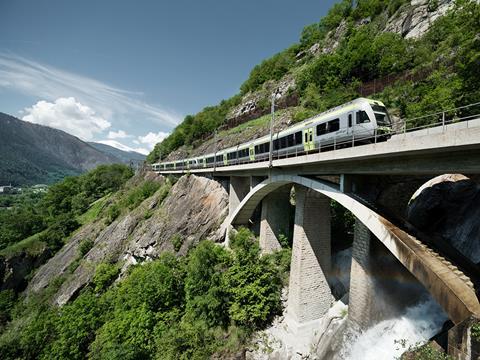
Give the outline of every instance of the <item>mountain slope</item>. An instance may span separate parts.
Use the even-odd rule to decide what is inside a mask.
[[[224,140],[224,132],[248,121],[269,113],[272,93],[275,97],[276,110],[288,109],[290,116],[285,123],[294,123],[359,97],[368,97],[383,101],[396,119],[417,119],[411,123],[412,127],[426,125],[419,117],[446,109],[451,109],[478,102],[480,93],[476,79],[480,77],[480,2],[473,0],[391,0],[341,0],[332,7],[326,16],[318,22],[305,27],[298,42],[254,67],[248,78],[240,87],[240,92],[214,106],[209,106],[194,115],[189,115],[146,157],[150,163],[160,159],[175,160],[197,154],[207,141],[213,141],[213,133],[217,130],[217,140]],[[238,142],[227,144],[233,146],[247,140],[238,135]]]
[[[137,152],[133,151],[125,151],[106,144],[93,142],[88,142],[88,144],[100,151],[107,154],[114,156],[122,161],[123,163],[128,164],[132,161],[137,162],[143,162],[146,158],[146,156]]]
[[[75,137],[59,130],[23,121],[0,112],[0,184],[29,185],[39,183],[52,183],[68,175],[74,175],[96,167],[101,164],[119,163],[121,161],[115,157],[104,153]]]

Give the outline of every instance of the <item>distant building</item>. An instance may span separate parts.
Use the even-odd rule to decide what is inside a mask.
[[[0,194],[13,194],[17,193],[17,189],[14,187],[10,185],[6,186],[0,186]]]
[[[48,189],[48,185],[42,184],[37,184],[33,186],[32,187],[33,192],[37,193],[42,192],[46,192]]]

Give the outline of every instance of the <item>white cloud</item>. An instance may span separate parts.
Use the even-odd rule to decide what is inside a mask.
[[[144,144],[149,147],[148,148],[152,150],[156,144],[164,140],[169,134],[170,133],[162,132],[155,133],[151,132],[150,131],[147,135],[138,137],[138,141],[142,144]]]
[[[108,139],[123,139],[131,137],[131,135],[128,135],[125,131],[121,130],[120,130],[116,132],[114,131],[109,131],[108,136],[107,134]]]
[[[142,148],[132,148],[114,140],[101,140],[96,142],[111,146],[124,151],[131,152],[136,152],[140,153],[144,155],[148,155],[150,151],[148,149]]]
[[[141,99],[143,93],[127,91],[113,87],[100,81],[45,65],[13,54],[0,53],[0,87],[16,90],[25,94],[43,98],[51,102],[62,97],[74,97],[81,103],[89,106],[106,119],[118,119],[126,124],[133,117],[151,120],[162,126],[169,128],[180,122],[181,116],[172,110],[162,107],[149,104]]]
[[[95,134],[100,133],[110,127],[111,123],[95,113],[91,108],[79,102],[73,97],[64,98],[62,97],[57,99],[53,103],[42,100],[38,102],[31,107],[24,110],[26,115],[23,116],[23,120],[63,130],[84,140],[91,140]]]

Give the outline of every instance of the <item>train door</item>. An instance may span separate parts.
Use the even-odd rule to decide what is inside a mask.
[[[223,163],[224,165],[228,165],[228,159],[226,151],[223,155]]]
[[[207,167],[206,158],[205,156],[202,161],[203,161],[203,167],[206,168]]]
[[[304,150],[306,151],[310,151],[314,149],[315,147],[313,137],[314,139],[313,133],[314,129],[312,128],[308,128],[303,130],[303,138]]]
[[[254,145],[251,145],[249,148],[249,155],[250,161],[255,161],[255,149]]]
[[[351,136],[353,135],[354,131],[353,132],[354,126],[354,114],[353,112],[349,112],[347,116],[347,134]]]

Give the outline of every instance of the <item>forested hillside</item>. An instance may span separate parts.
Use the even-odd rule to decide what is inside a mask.
[[[76,175],[92,169],[101,164],[121,163],[121,161],[113,155],[99,151],[76,137],[59,130],[23,121],[0,112],[0,185],[30,185],[42,183],[50,184],[58,181],[69,175]]]
[[[147,158],[152,162],[169,154],[171,159],[186,155],[209,138],[216,129],[224,127],[233,119],[248,119],[248,111],[253,115],[268,112],[270,95],[276,92],[279,103],[296,104],[292,107],[290,122],[300,121],[315,114],[363,95],[366,89],[378,87],[368,96],[384,101],[395,117],[410,118],[475,102],[480,99],[480,91],[476,83],[480,75],[480,6],[476,1],[462,0],[452,1],[442,0],[407,1],[361,0],[357,1],[343,0],[332,7],[328,14],[317,23],[305,27],[297,43],[254,67],[249,77],[240,87],[240,93],[215,106],[207,107],[195,115],[189,115]]]

